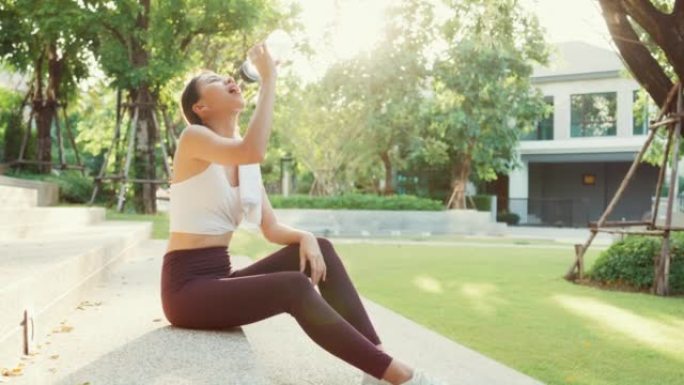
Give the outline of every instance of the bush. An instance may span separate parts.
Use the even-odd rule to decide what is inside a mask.
[[[497,222],[504,222],[508,224],[509,225],[517,225],[519,222],[520,218],[518,214],[511,212],[505,211],[503,211],[497,214]]]
[[[473,195],[472,198],[475,204],[475,208],[479,211],[489,211],[491,208],[491,195]],[[469,197],[466,197],[466,205],[468,208],[472,208],[472,205],[470,201]]]
[[[395,194],[387,196],[383,196],[371,194],[351,193],[346,193],[336,196],[311,196],[303,194],[292,194],[287,197],[280,195],[270,195],[269,199],[274,208],[313,208],[336,209],[363,209],[386,210],[429,210],[433,211],[444,210],[445,206],[441,201],[419,197],[412,195],[399,195]]]
[[[600,254],[593,266],[587,273],[587,277],[593,280],[608,284],[628,285],[638,290],[645,290],[653,286],[655,275],[655,268],[656,259],[660,253],[662,242],[661,238],[641,235],[628,235],[624,239],[614,243]],[[684,293],[684,235],[674,231],[671,240],[671,259],[669,281],[671,294]]]
[[[94,185],[92,178],[88,176],[84,177],[79,171],[60,171],[60,175],[50,175],[45,177],[44,180],[48,182],[53,182],[59,185],[60,191],[60,201],[71,203],[86,203],[90,200]]]

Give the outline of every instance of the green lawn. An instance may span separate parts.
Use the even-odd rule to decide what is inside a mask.
[[[549,384],[576,384],[597,385],[606,384],[637,385],[650,384],[667,385],[682,384],[682,368],[684,364],[684,298],[663,298],[645,294],[608,291],[572,284],[560,278],[569,266],[573,253],[571,244],[566,250],[559,248],[534,248],[506,248],[499,244],[491,247],[377,244],[335,244],[335,239],[331,237],[358,289],[364,296],[469,347]],[[283,246],[265,242],[259,235],[240,230],[233,237],[231,248],[234,254],[248,255],[257,259]],[[167,223],[164,214],[154,218],[157,236],[163,237]],[[591,265],[598,254],[598,249],[590,249],[587,254],[587,266]],[[129,220],[146,219],[142,216],[122,216]]]
[[[561,278],[572,260],[572,247],[561,249],[454,246],[345,244],[335,245],[359,291],[366,297],[385,306],[458,342],[549,384],[635,384],[682,384],[681,368],[684,363],[684,298],[664,298],[643,294],[608,291],[572,284]],[[282,246],[265,243],[254,235],[237,232],[233,252],[260,258]],[[590,249],[587,256],[587,264],[593,263],[599,251]]]

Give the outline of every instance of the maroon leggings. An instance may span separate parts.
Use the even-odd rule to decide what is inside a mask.
[[[168,321],[175,326],[197,329],[222,329],[248,324],[285,312],[292,315],[308,336],[324,349],[350,364],[380,380],[393,358],[375,346],[381,342],[336,250],[327,238],[317,237],[326,266],[326,279],[318,282],[319,294],[310,280],[311,272],[308,260],[303,274],[300,270],[299,243],[289,244],[241,269],[232,270],[228,249],[222,245],[191,249],[176,249],[164,254],[161,278],[161,298],[163,310]]]

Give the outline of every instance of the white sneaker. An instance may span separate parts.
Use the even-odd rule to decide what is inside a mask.
[[[401,385],[448,385],[440,379],[426,373],[424,369],[420,367],[416,367],[413,371],[413,376],[407,381]]]
[[[363,372],[363,377],[361,385],[391,385],[391,383],[382,379],[378,379],[369,374],[365,372]]]

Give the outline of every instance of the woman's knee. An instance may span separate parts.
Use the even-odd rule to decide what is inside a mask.
[[[313,289],[313,286],[308,276],[304,272],[298,271],[285,271],[279,272],[284,278],[286,288],[295,295],[307,290]]]
[[[284,296],[283,304],[285,305],[285,311],[292,314],[294,310],[294,306],[310,295],[310,292],[315,291],[313,286],[307,275],[300,271],[281,271],[283,272],[273,273],[279,275],[282,283],[279,294]]]
[[[333,268],[339,267],[343,267],[343,264],[331,241],[327,238],[323,237],[317,237],[318,242],[325,262],[327,267]]]
[[[334,247],[332,243],[328,238],[320,236],[317,236],[316,239],[322,251],[325,251],[325,249],[329,249],[334,250]]]

